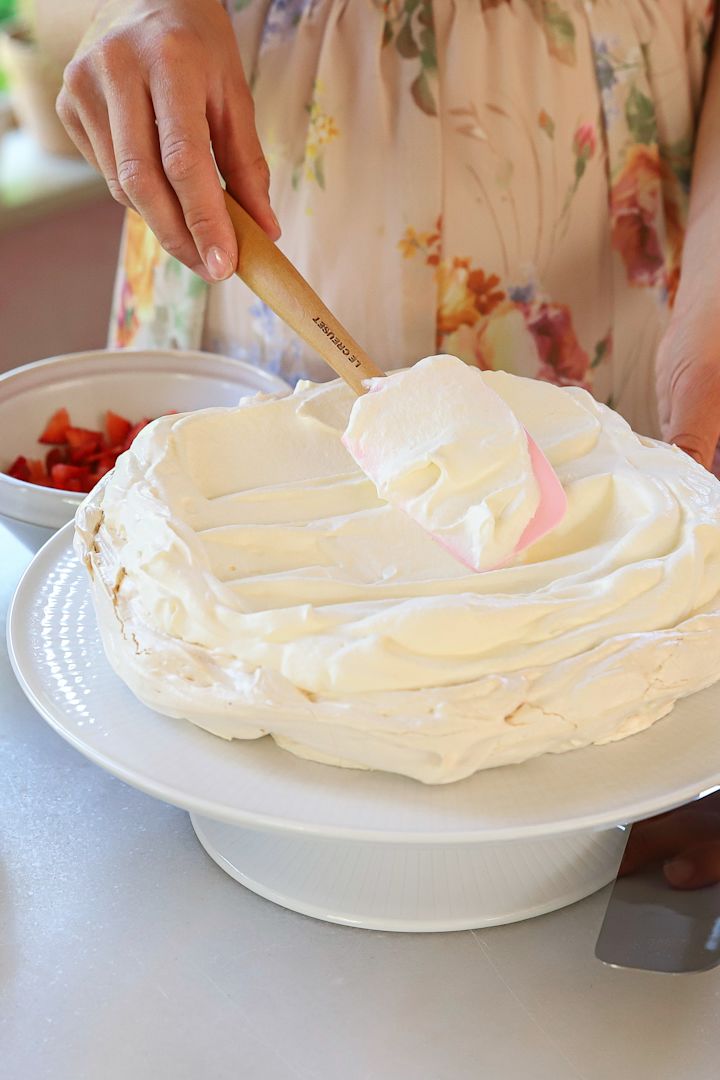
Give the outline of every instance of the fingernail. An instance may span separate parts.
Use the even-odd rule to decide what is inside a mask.
[[[274,224],[279,235],[281,232],[281,227],[278,219],[275,213],[271,207],[270,211],[271,217]]]
[[[664,873],[668,881],[673,885],[683,885],[690,881],[694,875],[695,869],[693,862],[685,858],[678,858],[666,863],[664,867]]]
[[[232,264],[228,255],[223,249],[218,246],[213,246],[208,251],[206,257],[206,264],[208,271],[213,279],[217,281],[223,280],[231,276],[233,269]]]

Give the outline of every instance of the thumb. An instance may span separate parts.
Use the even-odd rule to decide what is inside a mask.
[[[720,841],[709,841],[691,847],[678,856],[665,863],[664,868],[665,879],[676,889],[695,889],[720,882]]]

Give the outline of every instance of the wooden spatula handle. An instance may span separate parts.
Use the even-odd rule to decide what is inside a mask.
[[[295,267],[250,216],[226,191],[226,205],[236,234],[239,252],[237,274],[258,297],[262,300],[329,364],[332,369],[351,386],[358,395],[365,392],[363,380],[382,376],[384,372],[380,370],[325,305]]]

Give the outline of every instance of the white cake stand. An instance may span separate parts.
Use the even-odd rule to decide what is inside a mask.
[[[614,877],[623,848],[624,824],[683,803],[714,788],[720,776],[720,689],[713,688],[681,703],[671,716],[643,734],[613,745],[540,758],[522,765],[489,770],[461,783],[431,787],[397,776],[315,765],[279,750],[270,739],[228,743],[189,724],[160,716],[138,703],[107,665],[99,640],[85,572],[74,555],[68,525],[37,554],[18,587],[8,619],[9,652],[15,672],[27,696],[46,721],[83,754],[129,784],[188,811],[200,842],[217,864],[246,887],[283,906],[332,922],[394,931],[448,931],[511,922],[559,908],[592,893]]]

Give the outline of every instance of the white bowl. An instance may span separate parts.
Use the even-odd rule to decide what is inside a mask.
[[[261,391],[270,393],[288,389],[284,381],[245,362],[208,353],[152,350],[104,350],[60,356],[32,363],[0,375],[0,469],[7,469],[17,456],[43,457],[48,448],[36,442],[48,419],[58,408],[67,407],[74,425],[101,429],[104,411],[111,409],[135,423],[145,416],[154,417],[171,410],[183,412],[206,407],[234,405],[241,397]],[[0,471],[0,523],[32,549],[38,549],[54,532],[72,518],[85,495],[45,488],[15,479]]]

